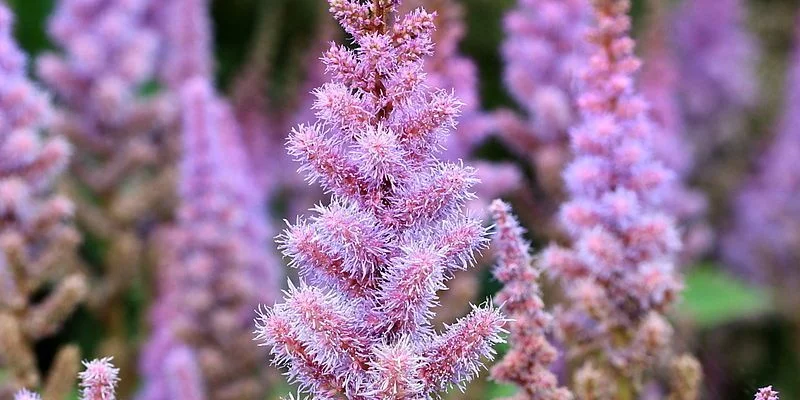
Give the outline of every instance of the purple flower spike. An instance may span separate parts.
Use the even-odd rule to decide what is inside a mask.
[[[0,124],[0,351],[4,370],[9,372],[0,387],[0,392],[10,393],[10,389],[39,387],[42,379],[36,359],[34,346],[40,339],[57,333],[63,323],[83,300],[87,291],[86,279],[77,269],[76,250],[81,237],[71,224],[75,208],[68,199],[53,194],[57,179],[68,163],[71,153],[71,146],[60,136],[46,134],[52,113],[48,97],[27,77],[28,60],[15,41],[13,35],[14,16],[5,4],[0,3]]]
[[[380,399],[431,398],[453,386],[460,387],[477,374],[484,358],[493,356],[492,344],[499,342],[505,320],[494,307],[477,308],[440,334],[431,325],[438,294],[452,274],[471,265],[475,251],[486,247],[485,228],[464,214],[465,203],[475,197],[469,190],[477,182],[473,169],[458,163],[440,162],[436,156],[458,117],[461,104],[451,93],[425,85],[423,58],[433,54],[434,15],[420,8],[405,14],[397,12],[397,1],[330,0],[330,11],[356,42],[356,51],[334,44],[323,58],[331,81],[315,91],[318,121],[312,125],[301,125],[291,133],[288,144],[290,153],[300,161],[309,181],[316,182],[333,195],[330,205],[317,207],[312,218],[298,218],[280,238],[282,249],[301,276],[301,284],[289,286],[285,301],[263,312],[257,322],[257,339],[270,348],[276,364],[286,368],[290,381],[298,383],[302,391],[320,398]]]
[[[537,282],[541,271],[534,268],[529,245],[522,237],[524,230],[512,213],[509,205],[499,200],[495,200],[490,207],[496,226],[494,244],[497,248],[497,264],[493,273],[496,279],[505,285],[494,300],[503,305],[503,311],[514,321],[510,323],[510,349],[501,362],[492,368],[492,377],[497,380],[517,384],[524,395],[519,398],[543,400],[564,400],[571,399],[571,394],[567,389],[559,388],[556,376],[548,369],[558,356],[557,350],[548,341],[545,335],[552,325],[552,318],[544,309],[544,305]]]
[[[701,154],[707,154],[711,146],[725,140],[731,134],[729,126],[743,110],[751,108],[757,99],[757,83],[756,70],[759,56],[754,36],[746,30],[746,2],[741,0],[684,0],[675,16],[675,40],[678,50],[684,109],[694,142]]]
[[[568,130],[577,116],[575,105],[574,83],[578,75],[580,66],[587,57],[583,42],[583,36],[590,23],[590,8],[588,0],[518,0],[516,7],[505,16],[504,26],[507,37],[502,49],[504,59],[506,63],[505,76],[506,87],[531,120],[523,138],[520,132],[508,131],[509,138],[516,143],[544,143],[565,142],[568,138]]]
[[[686,182],[690,176],[694,163],[694,147],[691,141],[680,102],[681,79],[678,59],[668,35],[669,4],[663,2],[653,1],[649,27],[645,40],[645,62],[640,79],[642,95],[651,105],[649,114],[654,123],[653,145],[654,156],[675,172],[676,178],[669,185],[664,196],[664,205],[678,220],[684,233],[684,246],[681,256],[682,261],[696,259],[708,250],[713,239],[711,229],[704,220],[707,206],[705,196],[699,191],[690,189]]]
[[[181,199],[176,226],[163,232],[162,261],[159,298],[152,312],[153,333],[142,358],[142,371],[147,379],[140,399],[163,400],[176,398],[255,399],[263,394],[263,383],[259,378],[261,353],[252,351],[251,333],[255,307],[260,303],[276,301],[279,285],[279,269],[276,258],[267,252],[270,231],[261,209],[263,194],[254,181],[244,157],[244,153],[231,108],[217,96],[205,78],[196,77],[185,84],[181,93],[183,120],[183,157],[180,167],[179,192]]]
[[[655,157],[653,136],[656,132],[647,112],[648,104],[636,91],[634,82],[641,63],[634,55],[634,42],[630,37],[629,0],[594,0],[595,27],[586,35],[593,53],[581,76],[579,103],[581,122],[570,131],[574,159],[563,173],[570,197],[561,210],[562,223],[572,238],[572,247],[568,249],[552,246],[542,255],[543,267],[562,279],[570,303],[558,316],[559,331],[568,345],[574,345],[574,354],[578,355],[585,351],[598,350],[604,353],[604,367],[634,376],[651,365],[652,360],[668,344],[671,331],[661,313],[672,304],[681,288],[679,276],[675,271],[675,258],[681,247],[681,239],[672,217],[661,201],[675,173]]]
[[[80,396],[80,400],[116,400],[115,392],[118,381],[119,369],[115,368],[111,362],[111,357],[98,360],[89,361],[84,363],[85,370],[79,374],[81,391]]]
[[[755,395],[754,400],[779,400],[779,393],[771,388],[773,386],[768,386],[758,390],[758,391]]]
[[[24,389],[17,392],[14,397],[14,400],[41,400],[41,396],[36,393]]]
[[[195,77],[212,78],[213,68],[213,54],[212,35],[209,0],[159,0],[164,3],[155,8],[157,27],[164,37],[164,61],[159,72],[162,81],[172,90],[179,91],[184,83]]]
[[[800,211],[796,195],[800,189],[800,169],[796,162],[800,154],[800,28],[796,28],[794,54],[790,62],[783,113],[773,141],[761,158],[756,175],[750,178],[741,189],[735,201],[735,224],[723,239],[722,247],[724,259],[737,271],[763,283],[772,284],[794,293],[800,282],[796,273],[800,257],[800,248],[798,240],[800,233]]]

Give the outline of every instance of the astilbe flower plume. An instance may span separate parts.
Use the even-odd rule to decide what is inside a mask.
[[[585,64],[588,54],[583,38],[591,20],[591,8],[588,0],[518,0],[515,7],[506,14],[503,23],[506,36],[502,45],[502,55],[504,62],[504,80],[506,88],[520,108],[521,112],[502,110],[495,113],[496,124],[504,140],[524,159],[534,167],[536,182],[544,192],[533,207],[536,226],[545,231],[552,231],[550,218],[563,196],[563,185],[559,175],[569,158],[568,129],[577,121],[576,82],[581,65]]]
[[[411,11],[419,7],[436,13],[436,30],[433,37],[437,52],[425,60],[426,84],[431,87],[450,88],[462,103],[456,132],[448,136],[443,145],[445,149],[441,157],[449,161],[467,160],[476,167],[480,181],[474,188],[476,195],[467,205],[470,212],[477,216],[485,217],[490,200],[517,190],[522,182],[522,177],[518,167],[510,163],[489,162],[475,159],[474,154],[496,129],[494,117],[481,109],[478,69],[474,61],[462,53],[459,47],[466,33],[465,7],[456,0],[405,0],[400,11]],[[441,308],[436,317],[437,322],[450,322],[469,311],[469,302],[473,301],[479,289],[480,269],[457,272],[447,290],[441,293]]]
[[[757,99],[757,83],[756,70],[759,56],[754,36],[745,28],[746,2],[742,0],[684,0],[674,16],[675,43],[677,47],[682,89],[683,109],[693,142],[700,156],[705,156],[717,145],[735,133],[737,118],[743,111],[752,107]]]
[[[497,264],[493,272],[496,279],[505,285],[494,300],[503,305],[503,311],[514,321],[510,323],[510,348],[502,361],[492,368],[492,377],[500,381],[513,383],[519,386],[520,390],[514,399],[525,400],[565,400],[573,397],[567,389],[558,387],[557,377],[548,369],[558,356],[556,348],[548,342],[546,335],[552,324],[552,316],[545,311],[537,283],[540,273],[533,265],[533,260],[530,254],[530,245],[522,237],[524,231],[513,214],[509,205],[499,200],[495,200],[490,207],[496,226],[494,241],[496,246]]]
[[[671,16],[669,4],[658,0],[648,1],[649,8],[648,27],[644,40],[644,64],[640,78],[641,95],[650,103],[649,115],[654,123],[652,139],[654,156],[675,173],[675,179],[670,182],[663,195],[664,207],[678,220],[683,232],[682,260],[696,259],[709,249],[714,236],[705,220],[707,201],[702,193],[689,187],[687,182],[693,172],[694,162],[694,147],[690,134],[702,134],[698,132],[689,132],[680,102],[680,96],[682,79],[679,68],[679,61],[669,34],[668,17]]]
[[[481,109],[478,71],[474,61],[460,52],[459,46],[466,33],[465,12],[463,5],[455,0],[407,0],[403,5],[403,9],[410,11],[418,7],[423,7],[427,10],[436,12],[437,29],[433,37],[437,51],[425,61],[426,84],[431,87],[444,88],[452,88],[454,94],[462,102],[456,133],[447,136],[443,144],[445,150],[441,157],[449,161],[470,160],[476,167],[480,182],[475,186],[476,198],[468,203],[470,211],[478,215],[484,215],[488,206],[488,200],[512,191],[520,185],[522,178],[517,168],[509,163],[495,163],[473,160],[473,154],[478,148],[497,128],[495,118]]]
[[[508,133],[513,142],[525,145],[525,149],[534,149],[543,144],[568,141],[568,130],[577,117],[574,86],[581,65],[588,56],[584,45],[583,36],[590,23],[591,8],[588,0],[518,0],[516,7],[505,16],[504,23],[506,38],[501,51],[505,62],[505,86],[530,119],[521,132],[512,130]]]
[[[71,149],[61,136],[45,134],[51,110],[48,97],[26,77],[27,59],[13,39],[13,15],[5,4],[0,5],[0,144],[0,353],[9,376],[0,386],[0,393],[24,387],[31,389],[40,386],[41,376],[34,350],[36,341],[55,334],[85,296],[87,289],[85,277],[79,272],[75,251],[81,237],[71,224],[73,205],[67,198],[52,194],[55,181],[67,164]],[[73,346],[59,348],[58,360],[76,354]],[[54,368],[47,382],[48,387],[61,380],[60,370]]]
[[[80,390],[78,400],[116,400],[116,388],[119,381],[119,370],[111,363],[112,357],[110,357],[83,362],[84,370],[78,374]],[[14,400],[41,400],[40,394],[24,389],[17,392],[14,397]],[[50,396],[45,395],[45,399],[54,398],[64,398],[71,386],[62,392],[54,393]]]
[[[301,275],[301,284],[289,286],[285,301],[265,311],[258,321],[257,336],[271,351],[277,364],[286,368],[290,380],[299,383],[302,390],[320,399],[429,399],[453,386],[461,386],[478,372],[482,357],[491,357],[505,321],[495,308],[477,308],[440,334],[430,324],[438,292],[454,271],[468,267],[474,251],[485,246],[485,231],[478,221],[463,215],[464,202],[472,197],[468,189],[475,184],[474,170],[459,163],[440,162],[435,155],[458,115],[459,102],[446,91],[430,89],[424,85],[423,58],[433,52],[434,15],[420,8],[401,16],[397,11],[397,1],[329,0],[331,12],[357,44],[355,51],[333,44],[323,58],[332,81],[315,90],[318,121],[312,125],[301,125],[289,135],[289,152],[302,161],[309,180],[317,182],[333,196],[329,205],[316,207],[313,218],[299,218],[280,239],[284,252]]]
[[[183,154],[180,170],[180,201],[177,225],[161,234],[162,260],[159,279],[159,297],[152,313],[153,331],[141,364],[146,384],[140,398],[150,400],[183,398],[234,399],[258,399],[265,390],[260,375],[263,354],[252,350],[251,332],[254,310],[258,304],[275,301],[278,290],[278,267],[276,258],[268,252],[268,228],[261,208],[263,200],[244,159],[244,152],[231,107],[215,95],[207,79],[198,77],[185,83],[181,94]]]
[[[175,143],[170,128],[176,111],[165,94],[142,96],[143,89],[155,76],[157,57],[162,46],[161,34],[152,25],[152,13],[162,2],[149,0],[59,0],[49,21],[48,32],[52,40],[64,53],[47,52],[38,59],[37,68],[39,77],[54,94],[57,105],[53,125],[55,130],[65,133],[77,146],[71,165],[67,188],[76,202],[76,217],[90,235],[108,240],[108,250],[98,263],[99,275],[92,285],[88,303],[108,333],[102,345],[103,353],[115,355],[118,363],[126,367],[132,360],[124,317],[124,295],[140,272],[144,261],[142,255],[154,222],[166,220],[173,211]]]
[[[119,380],[118,375],[120,371],[111,364],[112,357],[84,362],[85,369],[79,375],[81,391],[80,396],[80,400],[116,400],[116,387]]]
[[[661,313],[672,304],[681,286],[674,264],[674,259],[681,246],[680,236],[672,218],[660,204],[660,197],[674,174],[653,156],[653,124],[647,115],[647,104],[634,88],[634,76],[641,64],[634,54],[634,43],[630,36],[629,2],[625,0],[597,0],[593,2],[595,26],[586,36],[593,52],[581,76],[579,104],[582,121],[570,131],[570,141],[575,157],[563,174],[571,197],[562,207],[559,217],[572,239],[572,248],[552,246],[542,256],[543,267],[562,279],[569,303],[557,316],[560,334],[576,357],[592,361],[611,378],[619,381],[616,398],[628,398],[637,390],[636,383],[640,375],[669,344],[671,330]],[[592,357],[596,350],[603,358]]]
[[[783,115],[777,127],[777,132],[770,146],[760,159],[757,172],[742,187],[735,201],[734,226],[723,239],[722,247],[724,259],[737,271],[755,280],[776,285],[781,288],[786,300],[798,301],[796,295],[800,282],[797,272],[800,255],[800,209],[796,195],[800,189],[800,169],[796,161],[800,155],[800,29],[796,26],[794,54],[791,59],[787,81]]]
[[[755,395],[754,400],[780,400],[779,393],[773,390],[772,386],[768,386],[758,390],[758,391]]]

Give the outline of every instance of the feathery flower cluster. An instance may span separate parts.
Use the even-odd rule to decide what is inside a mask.
[[[500,381],[514,383],[520,387],[520,391],[515,398],[521,400],[565,400],[571,398],[571,394],[567,389],[559,388],[556,376],[548,369],[558,356],[557,350],[549,343],[545,335],[551,326],[552,317],[545,311],[537,283],[540,273],[533,265],[529,244],[522,237],[524,231],[513,214],[509,205],[499,200],[495,200],[490,207],[496,226],[494,244],[497,248],[497,265],[493,273],[496,279],[503,283],[504,287],[498,294],[495,300],[503,306],[503,310],[514,321],[510,323],[510,349],[502,361],[492,368],[492,377]]]
[[[26,77],[27,59],[12,38],[13,16],[7,6],[0,4],[0,140],[0,353],[8,364],[9,378],[4,384],[14,388],[35,388],[42,382],[33,347],[36,341],[55,334],[85,296],[87,289],[85,278],[77,269],[77,261],[74,256],[80,236],[70,223],[74,208],[69,200],[52,194],[55,179],[67,165],[71,147],[61,136],[45,136],[42,131],[47,127],[50,110],[49,99]],[[61,378],[51,374],[48,384]],[[74,350],[66,346],[60,355]],[[42,300],[41,292],[48,293]]]
[[[49,24],[50,37],[66,52],[63,56],[48,52],[39,58],[37,68],[39,76],[55,94],[61,105],[54,122],[56,128],[65,132],[78,146],[80,153],[75,158],[74,174],[100,196],[107,196],[129,179],[131,174],[146,166],[153,166],[165,155],[163,146],[159,145],[164,126],[170,120],[173,113],[166,99],[159,97],[143,99],[138,97],[142,86],[153,78],[161,42],[158,32],[151,27],[149,19],[150,8],[157,6],[148,0],[135,1],[104,0],[100,1],[60,0]],[[118,204],[116,212],[105,218],[134,219]],[[121,199],[114,199],[119,203],[131,204]],[[99,162],[104,168],[93,168]]]
[[[772,386],[768,386],[758,390],[758,391],[755,395],[754,400],[779,400],[779,392],[772,390]]]
[[[402,15],[397,12],[398,1],[329,0],[331,12],[357,44],[355,50],[334,44],[322,58],[333,81],[315,91],[318,123],[298,126],[289,137],[289,151],[302,163],[309,180],[318,182],[333,196],[330,205],[316,207],[315,216],[292,223],[281,239],[283,250],[300,273],[303,283],[289,286],[285,301],[266,311],[258,320],[258,339],[271,348],[276,363],[287,368],[290,380],[299,383],[303,391],[325,399],[429,399],[453,386],[460,386],[477,374],[483,357],[491,357],[505,320],[494,308],[478,308],[439,334],[430,325],[439,290],[453,272],[471,265],[473,252],[485,246],[485,231],[480,222],[463,215],[464,202],[472,197],[468,189],[476,183],[473,169],[455,163],[441,162],[435,157],[448,131],[454,127],[460,104],[448,91],[427,89],[422,58],[433,53],[434,16],[421,8]]]
[[[491,118],[480,111],[479,84],[478,71],[474,62],[460,53],[459,46],[466,33],[463,6],[455,0],[408,0],[403,3],[405,12],[422,7],[437,14],[436,22],[437,28],[432,39],[436,45],[436,52],[425,62],[426,82],[430,87],[451,88],[462,103],[461,112],[458,122],[458,131],[445,140],[443,158],[450,160],[467,159],[479,144],[487,138],[493,128]]]
[[[495,129],[495,118],[481,111],[479,93],[479,80],[477,68],[474,62],[460,53],[459,45],[466,32],[463,6],[454,0],[418,0],[404,2],[404,9],[410,11],[420,6],[437,13],[437,29],[433,37],[437,50],[425,63],[426,83],[429,87],[452,88],[455,95],[462,103],[457,132],[448,136],[444,143],[445,150],[441,158],[451,161],[471,159],[474,151]],[[475,188],[477,197],[468,204],[469,210],[477,215],[483,215],[488,207],[488,200],[509,192],[518,187],[522,179],[519,171],[514,165],[474,161],[480,181]]]
[[[570,133],[575,158],[563,173],[571,199],[562,206],[560,218],[574,242],[570,249],[552,246],[542,256],[543,266],[563,280],[570,305],[557,316],[561,333],[574,352],[600,350],[604,355],[600,369],[608,368],[615,378],[636,379],[640,371],[668,344],[671,329],[660,313],[672,303],[681,287],[673,261],[681,245],[680,236],[671,217],[662,211],[659,200],[673,173],[654,158],[652,145],[653,124],[648,118],[646,101],[637,94],[634,87],[634,75],[641,65],[634,55],[634,41],[629,37],[630,19],[627,14],[630,4],[628,0],[597,0],[593,2],[596,26],[586,36],[594,51],[582,76],[580,100],[581,122]],[[634,390],[620,386],[617,390]]]
[[[115,392],[118,381],[119,369],[115,368],[111,362],[112,358],[108,357],[103,359],[84,362],[85,370],[79,374],[81,391],[80,396],[80,400],[116,400]]]
[[[140,271],[148,230],[142,228],[167,217],[172,211],[175,147],[168,128],[174,117],[174,109],[166,96],[141,97],[142,88],[154,77],[157,57],[161,44],[159,32],[151,27],[151,14],[161,3],[148,0],[126,1],[120,0],[60,0],[49,22],[49,34],[65,54],[47,53],[38,59],[37,69],[40,77],[55,95],[58,105],[53,123],[54,129],[69,136],[76,145],[77,150],[72,163],[68,189],[77,203],[76,217],[90,234],[109,241],[109,250],[99,264],[102,277],[92,284],[88,304],[98,315],[109,333],[104,344],[104,352],[115,355],[119,363],[126,366],[131,360],[125,337],[127,333],[122,311],[124,294]]]
[[[649,115],[654,123],[654,132],[652,136],[653,152],[655,157],[676,174],[676,178],[670,182],[663,198],[663,205],[679,222],[684,231],[683,240],[682,258],[688,260],[694,259],[702,255],[711,245],[713,233],[704,219],[707,205],[703,194],[688,187],[686,182],[692,172],[693,162],[693,146],[688,136],[680,101],[681,80],[676,52],[668,36],[668,28],[669,4],[656,0],[650,2],[651,11],[649,29],[645,38],[645,62],[640,78],[640,86],[643,97],[650,103]]]
[[[201,77],[211,80],[213,73],[213,54],[212,35],[209,0],[162,0],[156,2],[153,12],[153,24],[156,30],[161,34],[163,42],[162,56],[163,60],[158,71],[160,80],[173,92],[179,93],[186,82],[196,77]]]
[[[83,362],[84,367],[84,371],[78,374],[81,390],[79,396],[79,400],[116,400],[116,387],[119,380],[119,369],[115,368],[111,362],[112,358],[97,359]],[[16,393],[14,400],[41,400],[39,394],[23,389]],[[45,396],[45,398],[64,398],[67,390],[51,396]]]
[[[760,170],[744,186],[735,201],[736,220],[733,230],[724,237],[722,245],[724,259],[737,270],[757,280],[774,284],[795,293],[800,284],[796,272],[800,257],[800,210],[796,195],[800,189],[800,167],[796,164],[800,153],[800,29],[796,25],[795,42],[795,51],[792,59],[787,83],[783,115],[773,142],[761,159]]]
[[[518,0],[517,7],[506,15],[504,25],[507,37],[502,49],[506,64],[505,81],[510,92],[531,119],[531,123],[520,131],[509,131],[511,141],[524,145],[524,149],[534,149],[543,144],[558,142],[565,143],[568,139],[568,129],[576,119],[574,84],[580,68],[587,56],[583,38],[590,21],[591,10],[588,0]]]
[[[745,29],[745,4],[744,0],[684,0],[675,16],[675,40],[679,57],[683,104],[688,126],[697,151],[701,154],[708,154],[709,147],[724,141],[731,132],[736,116],[753,105],[757,96],[756,68],[758,61],[758,53],[754,37]]]
[[[505,16],[504,25],[506,37],[502,47],[502,55],[505,62],[504,78],[507,89],[522,110],[522,114],[506,110],[495,112],[496,123],[503,138],[507,142],[534,167],[537,181],[547,195],[547,200],[538,202],[541,215],[536,218],[540,230],[551,231],[553,223],[550,219],[563,195],[563,182],[559,176],[569,158],[568,128],[576,123],[577,111],[575,84],[581,65],[585,64],[589,54],[583,38],[591,20],[591,8],[588,0],[518,0],[516,6]]]
[[[199,393],[207,399],[256,399],[264,393],[259,375],[262,354],[252,351],[251,333],[254,310],[258,304],[275,301],[278,288],[276,257],[267,254],[269,231],[261,207],[263,203],[262,193],[255,188],[231,108],[215,95],[208,81],[199,76],[185,83],[181,95],[182,101],[184,153],[180,170],[180,204],[177,226],[164,233],[159,297],[152,315],[154,331],[142,362],[142,372],[147,377],[146,386],[140,398],[151,400],[182,398],[179,393]]]

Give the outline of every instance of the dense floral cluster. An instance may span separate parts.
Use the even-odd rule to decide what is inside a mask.
[[[89,361],[83,361],[84,370],[77,375],[80,381],[80,389],[79,400],[116,400],[116,389],[119,379],[119,369],[115,368],[111,362],[112,358],[105,358]],[[41,400],[42,398],[36,393],[23,388],[15,394],[14,400]],[[68,387],[60,392],[45,393],[45,399],[64,398],[67,391],[72,388]],[[184,397],[180,399],[188,399],[188,397]],[[74,373],[71,378],[74,379]]]
[[[676,52],[668,34],[669,4],[658,1],[651,1],[650,26],[644,41],[644,64],[640,78],[641,95],[650,103],[649,115],[654,123],[652,137],[653,155],[676,174],[675,178],[668,185],[663,196],[663,205],[678,221],[683,231],[684,246],[682,250],[683,260],[696,259],[709,249],[714,237],[704,219],[707,206],[704,194],[687,186],[687,182],[694,167],[694,147],[689,135],[680,101],[681,83],[683,78],[679,74],[679,62]],[[691,134],[700,135],[699,131]]]
[[[75,250],[80,237],[70,223],[73,212],[73,204],[63,196],[53,195],[54,181],[66,166],[71,150],[67,142],[59,136],[46,136],[43,131],[48,123],[51,110],[47,96],[26,77],[27,60],[12,37],[13,16],[5,5],[0,4],[0,134],[0,354],[8,363],[9,379],[1,386],[36,388],[42,381],[34,350],[35,341],[55,334],[85,296],[88,289],[85,278],[77,269]],[[61,354],[74,354],[74,349],[64,347]],[[60,380],[59,376],[51,375],[47,383]],[[49,289],[44,299],[40,294],[45,288]]]
[[[756,400],[779,400],[779,393],[773,390],[771,385],[763,388],[759,389],[754,398]]]
[[[378,1],[367,4],[352,0],[330,0],[331,12],[357,44],[356,51],[334,44],[322,58],[333,81],[316,90],[318,123],[296,127],[289,139],[289,151],[303,162],[303,172],[333,195],[330,205],[316,207],[314,217],[293,223],[281,239],[282,247],[304,282],[290,286],[285,303],[277,304],[258,319],[258,338],[271,347],[276,363],[287,368],[289,377],[318,398],[383,399],[430,398],[454,385],[461,386],[478,372],[482,357],[491,356],[505,320],[493,308],[478,308],[442,333],[434,332],[430,323],[438,292],[454,271],[468,267],[474,251],[485,245],[485,232],[479,222],[463,215],[464,202],[472,196],[468,190],[476,182],[473,170],[460,164],[437,161],[436,154],[458,115],[460,103],[446,91],[426,89],[422,58],[433,52],[434,16],[421,8],[400,16],[395,1]]]
[[[537,283],[540,273],[534,266],[530,251],[530,246],[522,237],[524,230],[511,212],[510,206],[496,199],[490,207],[496,226],[494,241],[496,247],[497,261],[493,274],[504,286],[495,299],[499,304],[503,304],[503,310],[512,320],[509,326],[511,347],[503,359],[492,368],[492,377],[501,381],[515,383],[521,388],[515,399],[523,400],[564,400],[572,398],[570,392],[566,389],[558,387],[557,377],[548,369],[558,356],[557,350],[548,342],[546,335],[552,324],[552,318],[544,309],[544,305]]]
[[[796,28],[795,54],[791,60],[783,115],[772,143],[760,161],[758,171],[741,190],[735,202],[736,218],[734,228],[723,240],[723,253],[728,263],[740,271],[763,282],[769,282],[789,290],[786,294],[795,292],[800,282],[797,278],[796,270],[800,257],[800,207],[797,200],[797,194],[800,189],[800,170],[796,162],[800,154],[800,28]]]
[[[516,144],[521,144],[526,151],[531,151],[543,145],[567,142],[568,131],[577,119],[574,83],[587,57],[584,36],[590,22],[591,8],[588,0],[518,0],[517,7],[506,15],[504,23],[507,38],[502,49],[505,62],[505,82],[511,94],[528,115],[529,123],[519,122],[518,129],[508,129],[514,127],[509,125],[504,126],[508,131],[503,133]]]
[[[562,207],[560,216],[573,241],[571,249],[554,246],[545,251],[541,261],[545,267],[563,280],[569,304],[558,316],[561,334],[576,355],[602,351],[601,369],[609,369],[617,376],[636,378],[643,367],[669,343],[670,327],[660,313],[672,303],[681,286],[675,271],[674,258],[681,245],[680,236],[671,216],[665,213],[658,202],[673,173],[653,156],[653,124],[647,115],[647,102],[635,92],[634,76],[641,63],[634,55],[634,41],[629,37],[630,19],[627,14],[630,4],[627,0],[599,0],[593,2],[595,26],[588,34],[592,55],[582,76],[579,101],[582,122],[571,130],[570,139],[575,158],[563,173],[571,198]],[[620,386],[617,396],[625,396],[624,391],[633,389]]]
[[[180,198],[177,226],[163,233],[159,283],[160,295],[152,315],[154,328],[153,338],[146,350],[142,368],[148,383],[141,398],[153,400],[179,398],[175,390],[205,393],[204,399],[256,399],[264,391],[258,373],[261,355],[251,349],[251,326],[254,308],[261,303],[274,301],[278,287],[276,258],[267,252],[268,232],[264,215],[260,211],[263,203],[261,194],[254,186],[230,107],[215,95],[206,79],[197,78],[185,84],[182,93],[183,156],[180,171]],[[196,376],[186,371],[202,371],[202,380],[178,378],[181,385],[175,383],[169,371],[180,366],[181,376]],[[200,387],[186,388],[190,382],[199,383]]]
[[[28,2],[0,2],[0,400],[62,400],[76,396],[81,400],[261,400],[287,390],[277,374],[284,373],[297,398],[324,400],[434,400],[461,389],[465,400],[484,399],[511,383],[515,400],[632,399],[697,400],[706,393],[719,393],[724,368],[708,369],[708,339],[675,340],[667,316],[684,286],[678,270],[709,256],[773,287],[782,329],[800,332],[796,310],[800,300],[800,167],[800,18],[794,25],[797,50],[789,62],[784,109],[769,144],[735,197],[728,193],[755,135],[743,135],[750,124],[764,124],[771,113],[754,107],[761,86],[755,71],[761,55],[745,25],[745,0],[641,0],[642,62],[635,54],[630,0],[517,0],[502,22],[501,70],[490,57],[477,63],[466,54],[488,54],[494,35],[467,35],[468,24],[488,19],[465,12],[498,7],[454,0],[339,0],[220,2],[209,0],[54,0],[46,31],[55,50],[44,50],[33,65],[41,88],[26,75],[31,65],[15,40],[12,8],[26,9]],[[705,266],[696,287],[675,321],[703,321],[701,313]],[[481,274],[485,250],[497,260],[491,272],[500,287],[491,303],[471,305],[480,290],[495,289]],[[785,28],[772,19],[765,40],[766,71],[784,61],[775,50]],[[505,86],[515,109],[483,109],[504,99],[493,91]],[[769,385],[756,391],[754,400],[779,400]],[[113,356],[85,362],[81,373],[82,350]],[[535,258],[526,236],[535,243],[553,242]],[[280,235],[271,222],[293,215]],[[723,234],[719,251],[710,251],[718,229]],[[503,358],[489,369],[497,350],[505,348]],[[495,222],[490,228],[480,219],[489,213]],[[284,267],[291,272],[281,295]],[[28,24],[19,39],[28,44]],[[555,287],[539,281],[547,273]]]
[[[109,249],[97,263],[96,277],[90,286],[89,305],[108,333],[103,344],[103,352],[116,356],[117,362],[126,367],[134,360],[127,342],[127,329],[124,317],[124,297],[141,272],[144,263],[143,256],[153,222],[162,221],[172,213],[174,177],[172,166],[175,150],[169,128],[174,117],[174,108],[167,95],[142,96],[143,88],[154,78],[163,35],[151,23],[153,13],[161,3],[149,0],[131,1],[109,0],[88,1],[78,0],[59,0],[48,24],[50,38],[64,53],[48,52],[38,58],[37,71],[40,78],[54,94],[57,105],[52,127],[70,138],[75,145],[76,153],[71,164],[67,190],[76,203],[76,219],[89,235],[107,240]]]
[[[756,68],[759,56],[753,35],[746,30],[745,23],[746,2],[741,0],[684,0],[674,16],[675,32],[674,41],[676,45],[680,62],[681,91],[683,108],[696,150],[705,156],[716,144],[729,138],[742,111],[752,107],[757,98]]]

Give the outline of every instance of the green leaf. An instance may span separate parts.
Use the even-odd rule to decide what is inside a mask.
[[[501,384],[493,382],[490,382],[487,391],[487,398],[491,399],[504,398],[508,398],[512,396],[516,393],[517,389],[514,385],[506,384]]]
[[[707,328],[770,311],[773,307],[768,291],[735,278],[720,269],[710,265],[704,265],[691,269],[687,274],[685,280],[686,288],[683,294],[683,300],[679,306],[679,310],[681,314],[690,318],[701,327]]]

